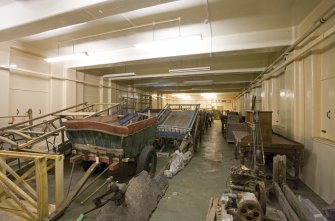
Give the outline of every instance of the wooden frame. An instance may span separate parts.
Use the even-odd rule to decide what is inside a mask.
[[[101,104],[88,104],[85,102],[80,104],[79,104],[63,109],[18,123],[0,128],[0,145],[6,144],[6,150],[8,147],[17,150],[28,150],[36,144],[44,141],[47,148],[43,152],[49,153],[49,143],[51,143],[54,147],[54,153],[58,152],[57,148],[66,146],[65,128],[63,125],[63,119],[71,119],[74,117],[85,118],[103,115],[108,115],[121,112],[124,105],[119,103]],[[107,107],[97,112],[92,112],[93,108],[101,105],[107,105]],[[56,137],[60,136],[62,142],[56,146]],[[49,142],[47,138],[53,138],[53,142]],[[65,111],[75,110],[73,112],[69,113]]]
[[[8,151],[0,150],[0,211],[5,210],[17,217],[18,217],[18,220],[34,220],[41,221],[48,217],[48,215],[60,206],[64,199],[64,170],[63,166],[64,156],[62,155],[41,154],[25,152]],[[30,168],[28,168],[21,174],[13,170],[7,162],[7,159],[14,159],[26,160],[30,164]],[[49,204],[49,196],[48,192],[49,188],[48,183],[48,171],[52,169],[54,167],[55,181],[55,204]],[[5,197],[6,194],[8,198]]]
[[[288,177],[289,179],[293,179],[296,188],[298,187],[299,179],[300,168],[304,147],[304,145],[295,141],[289,139],[276,133],[272,133],[272,142],[263,142],[264,154],[282,154],[287,156],[288,160],[292,161],[292,165],[294,170],[294,177]],[[238,152],[240,156],[241,164],[244,165],[245,159],[250,151],[252,150],[252,139],[250,136],[246,136],[244,139],[235,135],[235,144],[237,148],[239,148]]]

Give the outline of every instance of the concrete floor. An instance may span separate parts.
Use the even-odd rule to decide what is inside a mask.
[[[234,159],[233,145],[227,145],[221,133],[221,126],[220,121],[215,121],[212,127],[207,131],[203,137],[201,145],[198,152],[196,152],[190,163],[169,182],[169,187],[164,198],[160,202],[156,210],[149,221],[169,221],[173,220],[188,221],[196,221],[205,220],[210,198],[213,196],[220,196],[222,192],[226,189],[226,181],[229,174],[230,167],[234,165],[238,165],[238,161]]]
[[[221,133],[221,123],[217,120],[205,134],[202,141],[201,146],[187,166],[172,179],[169,180],[169,187],[165,195],[152,215],[150,221],[201,221],[205,220],[210,197],[219,197],[226,188],[226,184],[229,172],[231,166],[238,165],[239,161],[234,159],[234,146],[226,142]],[[82,213],[93,207],[92,201],[88,201],[84,206],[79,203],[88,195],[88,193],[106,180],[110,173],[102,177],[93,188],[88,191],[73,202],[64,215],[58,220],[63,221],[73,221]],[[301,185],[297,193],[312,200],[319,209],[327,205],[327,204],[309,189],[305,185]],[[134,165],[130,165],[117,173],[111,174],[121,182],[129,180],[135,171]],[[162,170],[168,161],[168,158],[159,155],[158,160],[157,172]],[[65,171],[65,187],[67,189],[71,167],[66,160]],[[74,183],[83,175],[80,165],[76,165],[74,176]],[[95,220],[98,211],[94,211],[86,216],[84,220]],[[96,176],[94,175],[91,180]]]

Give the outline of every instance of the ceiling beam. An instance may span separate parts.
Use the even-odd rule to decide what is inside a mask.
[[[140,0],[142,1],[134,0],[114,0],[112,1],[104,1],[82,7],[72,8],[65,8],[60,12],[52,14],[46,14],[37,18],[27,18],[25,23],[19,24],[4,28],[0,32],[0,42],[19,38],[44,32],[51,30],[83,23],[111,16],[136,10],[166,3],[175,1],[177,0]],[[21,1],[20,4],[23,6],[14,8],[13,9],[15,15],[20,15],[19,8],[24,8],[30,6],[28,2]],[[42,5],[38,5],[41,7],[35,9],[36,13],[44,10]],[[49,4],[56,4],[49,1]]]

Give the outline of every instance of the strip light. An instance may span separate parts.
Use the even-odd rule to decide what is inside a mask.
[[[107,78],[122,77],[134,76],[137,75],[133,72],[129,72],[131,73],[123,73],[113,74],[103,75],[103,78]]]
[[[187,85],[212,85],[213,83],[213,81],[211,80],[206,80],[202,81],[184,81],[183,83]]]
[[[201,96],[207,99],[212,99],[217,97],[217,94],[215,93],[201,93]]]
[[[59,62],[64,61],[74,60],[82,58],[89,56],[90,55],[86,52],[82,52],[80,53],[72,54],[60,56],[53,57],[47,58],[45,60],[46,62],[51,63]]]
[[[161,85],[157,82],[151,82],[147,83],[141,83],[133,84],[134,87],[141,87],[154,86]]]
[[[210,71],[210,67],[193,67],[195,68],[191,68],[175,69],[171,69],[170,68],[169,73],[182,73],[189,72],[204,71]]]

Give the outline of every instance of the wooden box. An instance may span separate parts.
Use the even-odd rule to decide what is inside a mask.
[[[259,113],[260,125],[261,129],[262,137],[263,142],[267,143],[271,143],[272,141],[272,111],[258,111]],[[253,124],[254,122],[254,111],[246,111],[246,115],[245,118],[247,123],[249,124]]]

